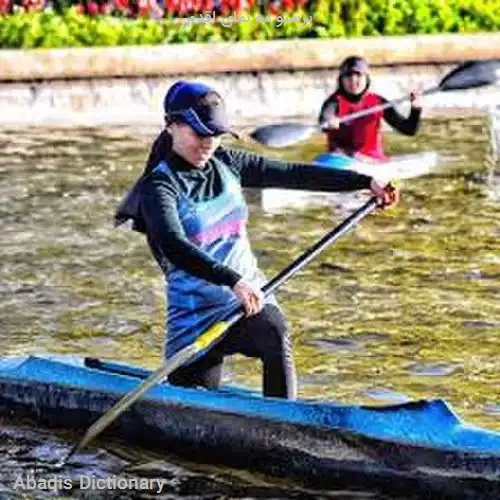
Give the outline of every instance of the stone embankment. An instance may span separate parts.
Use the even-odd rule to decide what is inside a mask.
[[[241,124],[296,117],[310,120],[315,118],[323,100],[335,87],[338,66],[344,57],[354,54],[366,55],[372,66],[373,89],[390,99],[401,97],[413,89],[432,87],[455,65],[465,60],[500,58],[500,33],[470,35],[436,35],[320,40],[296,40],[238,43],[169,45],[164,46],[10,51],[0,51],[0,124],[62,125],[131,124],[162,124],[162,100],[167,87],[179,78],[202,80],[215,86],[225,97],[234,120]],[[500,103],[500,85],[466,91],[438,93],[425,97],[424,104],[429,114],[471,111],[481,112],[493,105]]]

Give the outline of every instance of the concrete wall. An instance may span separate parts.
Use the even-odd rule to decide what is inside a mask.
[[[148,47],[14,51],[0,51],[0,123],[41,125],[96,124],[162,123],[162,100],[167,87],[180,78],[204,81],[213,85],[226,97],[229,109],[235,121],[242,124],[258,119],[262,122],[298,116],[308,119],[315,118],[323,99],[335,88],[336,71],[342,59],[350,54],[364,54],[373,65],[373,89],[392,99],[406,94],[410,89],[434,86],[458,62],[468,59],[500,58],[500,34],[480,35],[439,35],[408,37],[388,37],[341,40],[300,40],[223,44],[195,44]],[[453,109],[481,110],[500,102],[500,86],[492,86],[468,91],[440,93],[424,98],[428,113],[446,113]]]

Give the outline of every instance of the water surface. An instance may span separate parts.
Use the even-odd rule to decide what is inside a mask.
[[[348,403],[382,404],[417,398],[446,398],[460,415],[473,423],[499,430],[500,380],[500,169],[493,153],[492,134],[485,116],[427,120],[416,139],[391,134],[387,139],[390,153],[438,151],[442,160],[438,170],[427,177],[405,182],[402,186],[402,201],[396,209],[370,216],[281,289],[279,296],[293,330],[301,397],[329,398]],[[0,129],[0,219],[2,242],[0,277],[0,355],[48,352],[71,353],[118,360],[153,368],[159,366],[163,350],[164,299],[160,275],[141,234],[112,228],[111,217],[118,200],[140,172],[155,130],[122,128],[44,129]],[[307,494],[284,484],[275,484],[267,478],[189,464],[139,451],[122,453],[101,440],[87,455],[81,470],[105,470],[110,473],[143,475],[160,474],[171,478],[170,496],[279,497]],[[271,277],[346,215],[339,206],[326,206],[266,215],[259,207],[257,193],[251,193],[250,237],[263,269]],[[7,421],[0,422],[2,450],[0,462],[0,494],[12,495],[12,471],[28,471],[34,453],[57,457],[72,444],[74,437]],[[260,389],[260,366],[255,362],[237,357],[228,363],[226,379]],[[309,159],[323,148],[319,138],[273,156]],[[195,490],[184,487],[194,477]],[[76,475],[79,467],[65,472]]]

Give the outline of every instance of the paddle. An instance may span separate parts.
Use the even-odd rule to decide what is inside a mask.
[[[462,90],[489,85],[500,79],[500,58],[482,61],[471,61],[461,64],[446,75],[438,85],[424,90],[421,95],[428,95],[438,92]],[[251,138],[264,145],[275,148],[283,148],[308,139],[315,133],[323,129],[321,125],[310,125],[291,123],[283,123],[264,126],[256,129],[250,134]],[[394,106],[409,100],[411,96],[405,96],[396,100],[362,110],[340,118],[339,123],[346,123],[353,120]]]
[[[243,317],[244,313],[240,307],[222,320],[217,322],[210,327],[192,344],[186,347],[170,358],[155,372],[122,398],[107,412],[94,423],[89,428],[79,443],[73,447],[68,455],[58,466],[62,467],[71,457],[85,446],[107,427],[123,412],[128,408],[147,391],[165,378],[172,372],[180,366],[221,339],[230,326]],[[324,249],[339,238],[359,221],[373,211],[378,205],[377,197],[373,197],[353,213],[340,224],[329,232],[271,280],[261,289],[265,297],[271,294],[312,260]]]

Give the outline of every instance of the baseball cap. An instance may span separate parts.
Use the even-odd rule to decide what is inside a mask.
[[[355,72],[363,74],[368,74],[369,70],[369,65],[365,58],[358,56],[352,56],[345,59],[342,63],[340,67],[340,74],[343,75],[349,74]]]
[[[238,135],[231,130],[229,120],[222,97],[212,88],[202,83],[183,81],[178,81],[171,86],[164,99],[164,110],[166,117],[170,117],[178,119],[187,124],[199,135],[204,137],[220,135],[225,133],[229,133],[238,138]]]

